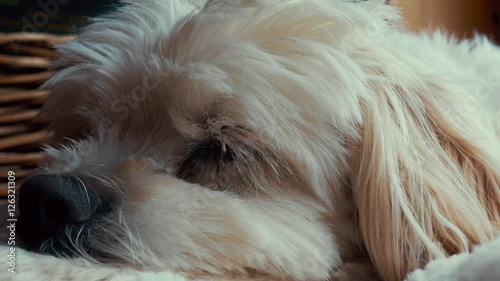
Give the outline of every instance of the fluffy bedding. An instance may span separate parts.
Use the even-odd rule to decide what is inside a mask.
[[[122,269],[92,264],[82,259],[72,260],[59,259],[51,256],[45,256],[28,252],[18,248],[16,252],[15,274],[8,271],[10,265],[6,262],[2,262],[3,269],[0,274],[0,280],[11,281],[33,281],[73,280],[92,281],[96,280],[103,281],[109,280],[132,281],[192,281],[198,279],[190,279],[168,271],[158,272],[145,272],[130,268]],[[469,254],[462,254],[443,259],[433,261],[424,269],[415,271],[409,274],[405,281],[495,281],[500,280],[500,236],[496,240],[477,247]],[[348,277],[344,274],[335,281],[375,281],[357,277],[354,277],[356,270]],[[4,260],[8,261],[9,248],[5,246],[0,246],[0,252]]]
[[[127,6],[89,26],[79,39],[58,48],[63,55],[54,67],[61,71],[45,85],[52,91],[43,111],[51,116],[54,139],[71,139],[47,150],[47,158],[37,174],[24,182],[17,237],[35,249],[49,244],[60,252],[74,251],[80,255],[121,260],[123,267],[39,255],[16,248],[15,274],[11,268],[8,246],[0,246],[1,265],[0,280],[40,281],[51,280],[273,281],[377,281],[371,265],[343,263],[359,257],[359,249],[366,250],[384,280],[402,281],[407,272],[437,256],[469,250],[469,243],[491,239],[499,224],[500,148],[494,120],[498,120],[498,71],[500,51],[482,37],[462,44],[439,33],[424,35],[408,34],[399,29],[397,11],[382,1],[276,1],[212,1],[197,14],[184,18],[187,0],[123,1]],[[500,281],[500,237],[467,253],[432,262],[425,268],[408,274],[406,281]],[[182,270],[193,277],[172,272],[144,272],[140,264]],[[135,102],[123,103],[127,113],[117,114],[115,103],[133,97]],[[54,208],[46,207],[56,198],[62,202]]]

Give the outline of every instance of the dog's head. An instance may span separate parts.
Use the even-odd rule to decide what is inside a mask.
[[[48,159],[41,165],[38,174],[25,182],[21,190],[19,232],[30,247],[47,253],[82,256],[95,261],[176,270],[194,275],[254,275],[303,280],[324,280],[346,261],[361,260],[366,252],[386,280],[398,280],[408,271],[440,255],[466,250],[472,244],[492,237],[492,221],[498,220],[498,203],[488,203],[487,196],[498,196],[498,173],[487,168],[495,166],[492,155],[467,140],[444,113],[460,93],[451,96],[452,86],[422,74],[428,69],[420,62],[409,59],[388,43],[397,26],[397,12],[378,1],[353,3],[342,1],[211,1],[203,7],[183,1],[130,1],[115,13],[94,22],[73,41],[58,47],[63,56],[54,65],[59,70],[46,86],[53,90],[43,111],[56,118],[51,125],[56,145],[47,149]],[[481,134],[474,119],[458,117],[470,134]]]

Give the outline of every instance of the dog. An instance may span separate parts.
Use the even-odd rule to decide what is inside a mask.
[[[402,280],[407,273],[435,259],[467,251],[494,238],[500,228],[500,100],[497,80],[500,68],[500,50],[481,35],[462,43],[441,32],[414,34],[405,29],[397,9],[381,1],[299,0],[216,0],[202,1],[160,0],[126,1],[114,12],[96,19],[73,40],[57,47],[62,56],[54,62],[55,75],[43,86],[52,91],[41,113],[50,117],[53,144],[46,148],[47,158],[20,189],[18,233],[28,249],[61,257],[82,257],[94,262],[152,270],[168,269],[192,278],[210,278],[217,280],[346,280],[346,269],[362,265],[353,271],[360,276],[390,281]]]

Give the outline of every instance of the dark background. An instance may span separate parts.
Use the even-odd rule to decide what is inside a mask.
[[[86,20],[90,17],[97,16],[108,11],[116,8],[118,0],[0,0],[0,32],[46,32],[60,34],[72,34],[85,24]]]

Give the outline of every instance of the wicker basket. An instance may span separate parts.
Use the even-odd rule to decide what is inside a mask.
[[[19,187],[23,180],[44,156],[40,149],[42,144],[46,143],[48,139],[45,127],[48,120],[42,120],[36,117],[48,94],[47,91],[37,90],[38,86],[52,74],[48,69],[51,60],[59,56],[53,49],[54,44],[72,39],[72,37],[33,33],[18,33],[8,34],[0,33],[0,197],[5,197],[7,193],[7,181],[8,171],[14,171],[16,176],[16,186]]]

